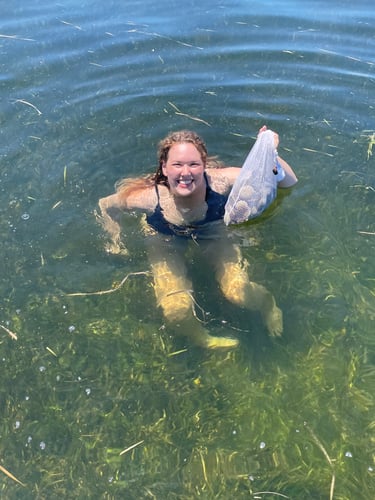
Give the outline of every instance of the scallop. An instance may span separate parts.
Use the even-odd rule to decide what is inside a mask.
[[[254,193],[254,189],[249,185],[245,185],[240,189],[239,196],[242,200],[244,200],[249,199],[253,194]]]

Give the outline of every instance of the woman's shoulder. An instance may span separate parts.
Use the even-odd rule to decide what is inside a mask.
[[[158,202],[158,196],[155,185],[151,178],[143,177],[137,178],[128,178],[122,179],[116,183],[116,192],[106,198],[102,199],[102,203],[105,203],[108,208],[116,208],[124,210],[130,210],[137,209],[147,211],[155,209]]]
[[[227,194],[231,189],[233,185],[235,180],[239,174],[241,169],[237,167],[224,167],[220,168],[206,168],[206,174],[210,187],[215,191],[222,194]]]
[[[148,186],[138,187],[138,189],[128,192],[125,196],[126,198],[125,202],[127,209],[137,209],[147,211],[153,211],[156,207],[158,203],[158,194],[155,185],[150,185]],[[118,194],[121,196],[121,190]]]

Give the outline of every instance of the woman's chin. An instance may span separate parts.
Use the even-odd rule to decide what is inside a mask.
[[[181,183],[177,184],[174,190],[176,193],[177,194],[181,196],[188,196],[193,193],[195,188],[193,183],[189,184],[184,184]]]

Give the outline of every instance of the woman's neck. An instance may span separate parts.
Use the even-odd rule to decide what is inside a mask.
[[[177,210],[184,211],[192,210],[201,207],[205,204],[206,198],[206,186],[202,185],[200,188],[189,196],[184,196],[172,195],[173,200]]]
[[[207,210],[206,197],[206,188],[204,185],[204,189],[196,192],[189,196],[176,196],[170,193],[165,192],[165,195],[161,197],[161,205],[164,216],[169,222],[178,225],[188,224],[196,221],[204,219]]]

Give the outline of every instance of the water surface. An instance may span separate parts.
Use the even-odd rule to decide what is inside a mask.
[[[375,181],[371,139],[374,135],[375,75],[375,16],[372,2],[330,1],[220,2],[83,1],[54,2],[10,0],[3,11],[0,33],[0,144],[1,178],[0,346],[2,367],[0,395],[0,464],[25,486],[2,473],[1,493],[4,498],[279,498],[317,498],[368,499],[374,496],[374,253],[374,207]],[[112,192],[116,179],[153,171],[157,141],[172,129],[193,128],[205,138],[210,152],[230,165],[241,165],[260,126],[265,123],[281,135],[280,154],[292,164],[300,180],[292,191],[282,193],[264,217],[233,230],[250,265],[250,277],[271,289],[285,314],[284,338],[271,341],[259,317],[226,304],[204,267],[194,270],[196,299],[219,331],[239,336],[242,348],[230,353],[204,352],[164,329],[163,319],[155,303],[149,274],[148,262],[138,216],[124,216],[124,239],[130,252],[127,258],[105,253],[105,236],[94,218],[98,199]],[[113,289],[129,277],[114,293],[73,297],[67,294]]]

